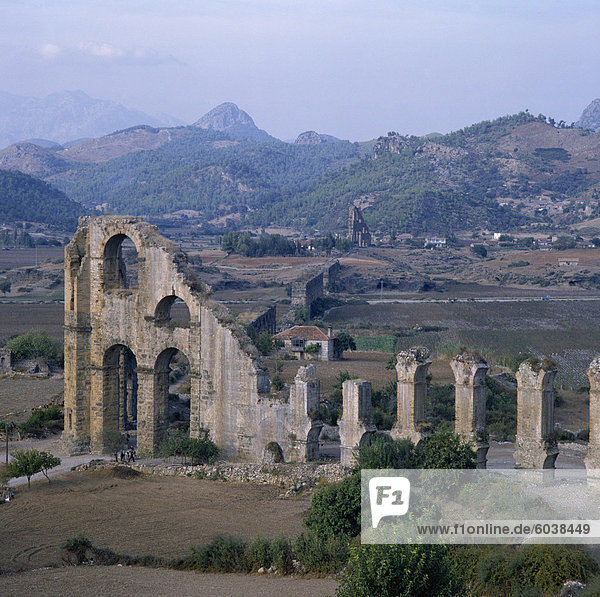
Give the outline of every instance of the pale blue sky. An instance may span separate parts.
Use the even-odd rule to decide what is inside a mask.
[[[289,139],[308,129],[356,140],[370,139],[391,130],[414,134],[450,131],[475,122],[526,109],[569,121],[576,120],[585,106],[600,94],[600,3],[595,0],[394,0],[306,0],[295,2],[280,0],[104,0],[0,1],[0,90],[39,97],[65,89],[80,89],[94,97],[113,100],[150,113],[165,112],[190,123],[222,101],[233,101],[253,117],[258,125],[279,138]]]

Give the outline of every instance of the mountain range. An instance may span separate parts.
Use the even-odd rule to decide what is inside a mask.
[[[120,213],[163,215],[190,209],[205,225],[266,226],[273,223],[311,230],[344,231],[349,204],[362,206],[369,226],[380,234],[416,233],[447,233],[464,229],[488,228],[502,231],[518,225],[568,225],[600,216],[600,133],[573,127],[525,112],[477,124],[449,134],[412,137],[391,133],[371,142],[353,143],[310,131],[301,134],[295,143],[283,143],[257,128],[250,115],[229,102],[214,109],[192,125],[173,127],[135,126],[67,146],[21,142],[0,151],[0,169],[15,169],[41,178],[85,206]]]
[[[183,123],[170,116],[155,117],[110,101],[92,98],[81,91],[64,91],[51,94],[43,98],[27,97],[0,92],[0,148],[17,142],[29,139],[36,139],[43,142],[52,141],[62,144],[66,142],[83,138],[99,137],[115,130],[141,124],[153,126],[173,126]]]

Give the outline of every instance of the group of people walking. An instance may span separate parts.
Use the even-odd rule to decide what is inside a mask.
[[[135,448],[133,446],[129,446],[127,450],[126,451],[122,449],[119,455],[121,463],[126,461],[128,463],[135,462],[136,452]]]

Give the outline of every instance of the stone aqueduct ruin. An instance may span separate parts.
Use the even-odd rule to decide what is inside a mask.
[[[272,392],[269,378],[250,339],[225,308],[210,299],[210,289],[198,279],[182,251],[158,233],[155,227],[132,217],[81,217],[77,232],[65,251],[65,422],[63,441],[72,452],[105,453],[111,435],[136,422],[138,451],[152,454],[167,430],[170,360],[179,351],[188,358],[190,386],[190,436],[197,437],[207,429],[227,460],[262,461],[268,443],[277,442],[286,460],[300,461],[315,460],[319,455],[319,437],[323,424],[311,416],[319,409],[320,387],[314,365],[301,367],[288,393]],[[524,361],[517,374],[517,433],[514,455],[517,468],[553,468],[558,452],[554,431],[554,406],[553,383],[556,372],[553,361],[541,358]],[[455,376],[455,431],[476,443],[479,467],[485,467],[488,446],[485,428],[486,362],[476,353],[461,353],[450,362]],[[425,436],[426,372],[431,362],[427,349],[418,347],[396,354],[398,415],[390,434],[393,438],[408,438],[416,443]],[[371,383],[356,378],[343,383],[343,413],[338,423],[341,463],[352,464],[354,448],[377,431],[371,420]],[[590,364],[590,431],[586,466],[600,469],[600,357]],[[137,250],[137,288],[128,288],[122,245],[128,237]],[[174,305],[184,302],[190,315],[182,322],[172,316]]]

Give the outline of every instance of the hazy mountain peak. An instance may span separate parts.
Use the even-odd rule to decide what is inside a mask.
[[[338,142],[341,140],[333,136],[324,134],[320,134],[315,131],[306,131],[300,134],[293,143],[300,145],[313,145],[325,143],[333,143]]]
[[[192,125],[200,128],[221,131],[226,133],[235,139],[242,140],[251,140],[261,142],[274,140],[275,139],[263,130],[258,128],[249,114],[239,108],[235,103],[229,102],[225,102],[214,108],[207,113]]]
[[[138,124],[145,124],[158,127],[162,124],[158,119],[140,111],[131,109],[111,101],[93,98],[80,90],[55,92],[43,98],[26,97],[0,92],[0,148],[25,139],[45,139],[62,144],[70,140],[85,137],[97,137]]]
[[[590,103],[583,111],[579,120],[575,124],[578,128],[596,130],[600,129],[600,98],[597,98]]]
[[[196,127],[221,131],[226,131],[231,128],[239,125],[257,128],[252,118],[244,111],[239,109],[235,103],[229,102],[225,102],[214,108],[207,113],[194,123]]]

